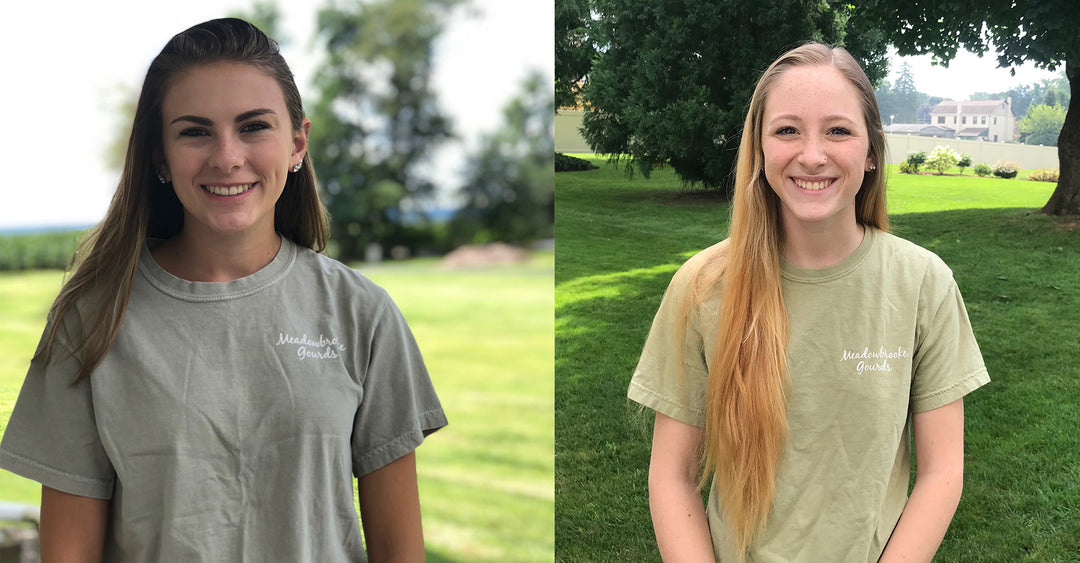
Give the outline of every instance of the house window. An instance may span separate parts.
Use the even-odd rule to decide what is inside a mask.
[[[962,124],[966,124],[967,122],[966,116],[964,116],[961,118],[961,122]]]
[[[981,119],[981,124],[984,125],[986,124],[986,116],[982,116]]]
[[[996,125],[997,125],[997,117],[994,117],[993,120],[993,124]]]
[[[953,116],[952,120],[952,124],[956,125],[955,124],[957,123],[957,119],[956,116]]]
[[[937,123],[942,124],[946,123],[945,122],[945,117],[943,116],[938,116],[937,121]]]

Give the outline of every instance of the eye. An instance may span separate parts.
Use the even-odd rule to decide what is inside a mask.
[[[253,122],[246,124],[241,128],[241,132],[255,132],[270,129],[269,123],[261,122]]]
[[[180,132],[180,136],[191,137],[207,136],[210,134],[206,129],[195,127],[185,129]]]
[[[850,130],[843,127],[832,127],[828,132],[829,135],[840,136],[847,136],[851,134]]]
[[[782,126],[775,131],[776,136],[788,136],[792,135],[797,134],[797,130],[791,126]]]

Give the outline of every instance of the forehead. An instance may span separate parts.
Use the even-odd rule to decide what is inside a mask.
[[[775,80],[765,102],[764,117],[766,121],[775,116],[790,114],[806,119],[816,116],[837,115],[847,117],[858,123],[862,123],[862,97],[855,86],[837,69],[829,65],[794,66],[782,72]]]
[[[165,117],[189,114],[212,118],[216,115],[230,118],[234,115],[258,108],[274,109],[280,115],[287,115],[283,93],[277,81],[268,73],[253,65],[234,62],[217,62],[209,64],[193,66],[178,73],[167,81],[162,102],[162,111]]]

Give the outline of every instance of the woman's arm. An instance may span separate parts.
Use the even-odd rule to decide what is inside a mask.
[[[410,452],[400,458],[370,473],[358,478],[358,493],[368,557],[372,563],[393,562],[422,562],[425,556],[414,452]]]
[[[700,464],[702,429],[681,422],[657,412],[655,421],[649,475],[649,496],[652,519],[658,544],[663,560],[667,562],[681,562],[698,561],[711,563],[715,561],[706,515],[698,487]]]
[[[959,399],[942,407],[913,415],[914,438],[916,458],[916,481],[908,501],[879,562],[930,562],[939,547],[960,500],[963,477],[963,432],[964,422],[963,399]]]
[[[99,563],[102,559],[104,540],[109,507],[109,500],[99,499],[74,495],[42,486],[39,539],[40,562],[45,563]]]

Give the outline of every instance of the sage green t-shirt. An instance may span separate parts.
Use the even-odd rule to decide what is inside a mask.
[[[877,562],[906,503],[910,472],[910,415],[946,405],[990,381],[959,291],[947,266],[934,254],[907,241],[868,227],[861,245],[839,264],[820,270],[804,270],[784,261],[781,269],[783,294],[790,324],[788,414],[790,433],[778,473],[776,495],[768,524],[751,549],[748,562]],[[657,313],[629,389],[629,399],[687,424],[704,427],[704,389],[716,339],[720,296],[705,301],[693,311],[683,341],[676,341],[679,310],[701,262],[715,259],[719,244],[697,254],[675,274]],[[735,560],[715,484],[710,492],[707,513],[716,557],[722,561]],[[679,346],[683,346],[684,376],[679,376]]]
[[[108,354],[90,376],[72,385],[80,357],[70,354],[83,333],[77,313],[66,316],[58,329],[56,361],[33,360],[0,446],[0,467],[71,494],[111,500],[103,560],[116,563],[185,562],[364,562],[365,548],[353,499],[353,476],[363,476],[414,450],[426,436],[447,423],[413,335],[387,293],[354,270],[285,239],[273,262],[250,276],[223,283],[190,282],[170,275],[144,250],[121,330]]]

